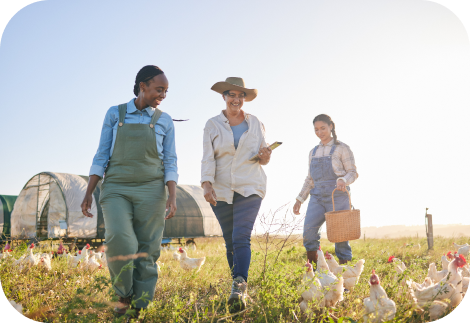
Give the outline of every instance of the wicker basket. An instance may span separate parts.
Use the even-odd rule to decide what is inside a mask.
[[[348,190],[345,191],[348,193],[349,201],[349,210],[335,211],[334,199],[334,195],[335,189],[332,193],[333,211],[325,213],[326,222],[327,230],[327,237],[329,241],[335,243],[359,239],[361,237],[360,216],[360,210],[355,209],[351,210],[351,201],[350,196]]]

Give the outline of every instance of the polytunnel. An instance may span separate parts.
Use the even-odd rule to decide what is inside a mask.
[[[18,196],[4,195],[0,195],[0,241],[3,241],[10,237],[11,233],[11,213],[13,209],[14,204]]]
[[[192,185],[177,185],[176,191],[177,197],[177,210],[174,217],[165,221],[165,227],[163,235],[164,238],[194,238],[199,237],[222,236],[222,230],[212,209],[209,203],[205,200],[202,187]]]
[[[104,219],[98,202],[99,198],[100,186],[94,191],[91,212],[95,216],[91,218],[85,217],[82,213],[80,205],[84,198],[87,186],[88,177],[65,173],[43,172],[34,176],[25,184],[16,201],[11,216],[11,236],[16,239],[37,238],[41,240],[51,238],[82,238],[91,239],[104,238]]]

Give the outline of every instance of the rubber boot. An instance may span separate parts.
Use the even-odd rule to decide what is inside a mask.
[[[307,251],[307,257],[309,261],[311,264],[315,264],[315,266],[317,265],[318,255],[317,256],[317,251]]]
[[[339,259],[339,264],[341,265],[346,264],[351,260],[345,260]]]

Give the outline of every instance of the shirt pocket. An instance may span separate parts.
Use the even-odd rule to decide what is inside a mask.
[[[254,155],[256,155],[259,151],[261,143],[261,137],[253,133],[248,132],[244,134],[246,136],[243,139],[242,145],[237,148],[241,149],[240,148],[253,154]]]
[[[156,124],[155,127],[156,140],[157,150],[160,155],[163,151],[163,141],[166,135],[166,133],[162,128],[160,125]]]

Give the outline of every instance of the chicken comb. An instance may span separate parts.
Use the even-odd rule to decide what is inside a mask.
[[[392,260],[396,257],[392,255],[392,257],[391,255],[388,259],[388,263],[392,262]]]
[[[89,249],[90,247],[90,245],[88,243],[86,246],[86,249]]]
[[[35,247],[34,243],[33,242],[30,246],[31,249]]]
[[[322,250],[321,247],[322,246],[319,246],[319,250]]]
[[[459,258],[466,264],[467,263],[465,257],[461,254],[459,254]]]
[[[372,274],[375,275],[376,273],[375,274],[375,269],[372,269]]]
[[[453,256],[451,251],[450,251],[445,255],[450,258]]]

